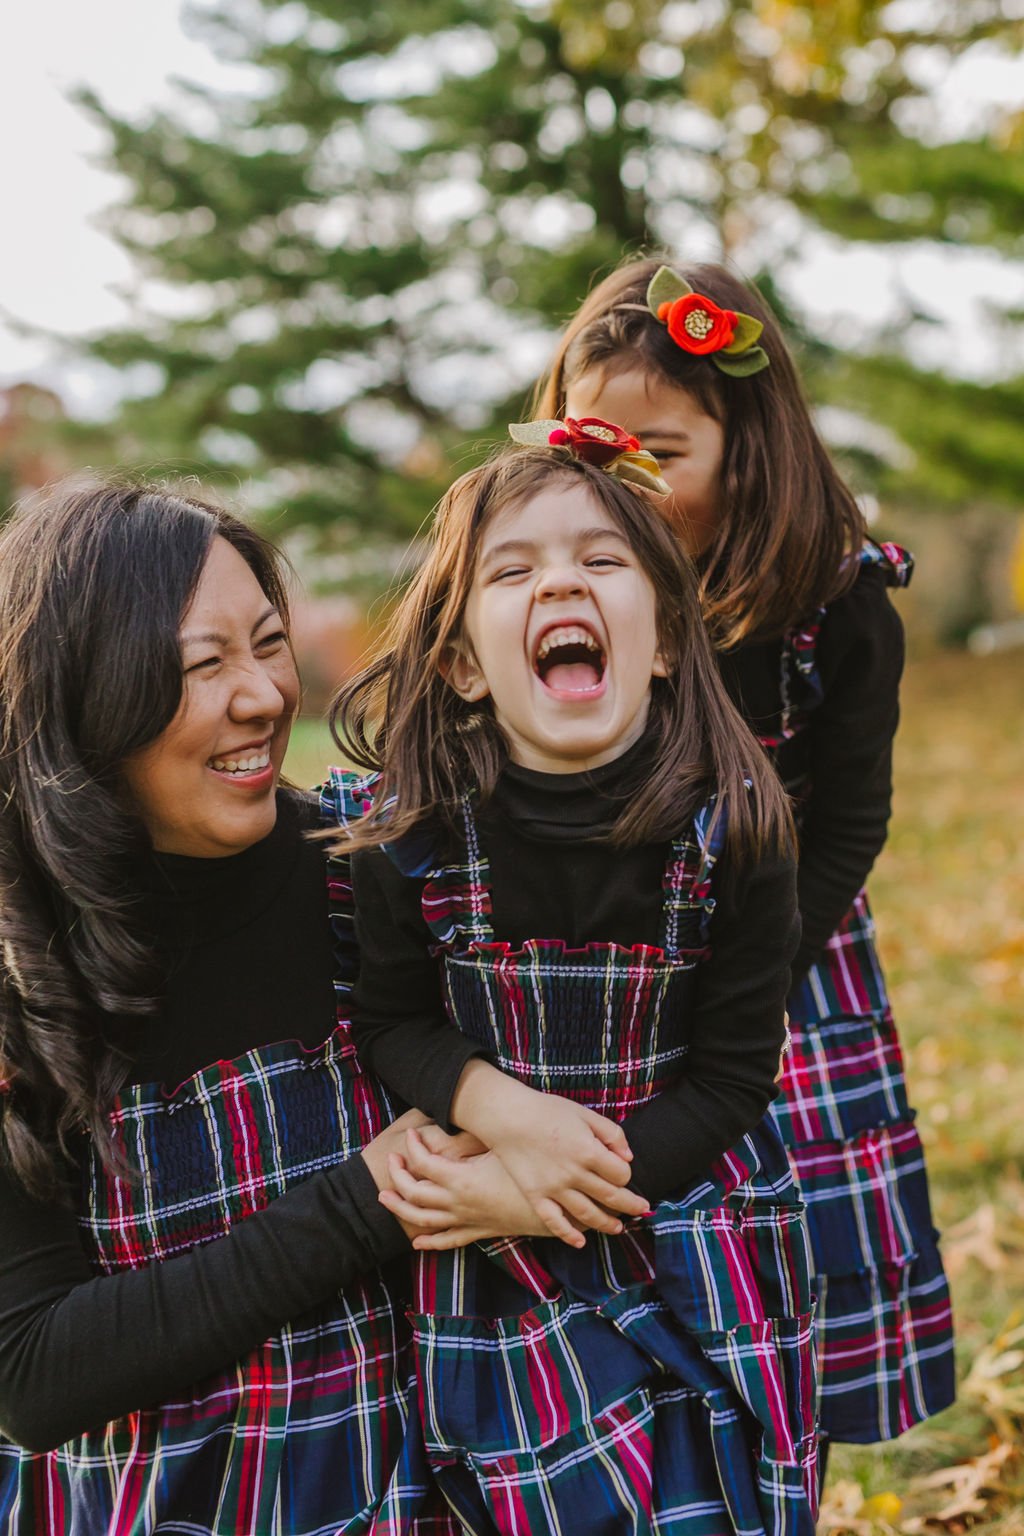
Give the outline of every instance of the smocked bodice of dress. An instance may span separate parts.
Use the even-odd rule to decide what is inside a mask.
[[[135,1174],[126,1178],[110,1173],[92,1148],[83,1162],[82,1242],[96,1271],[106,1274],[164,1259],[225,1234],[235,1225],[316,1172],[355,1154],[387,1124],[393,1113],[380,1086],[360,1070],[343,1023],[318,1047],[308,1051],[296,1041],[284,1041],[251,1051],[244,1057],[211,1065],[171,1092],[159,1084],[133,1085],[122,1092],[110,1116],[115,1145]]]
[[[442,958],[444,1002],[451,1021],[464,1033],[487,1047],[500,1069],[541,1091],[555,1092],[618,1119],[658,1094],[684,1067],[696,965],[708,954],[709,923],[714,907],[710,877],[722,834],[711,804],[700,812],[689,835],[669,845],[664,872],[661,945],[624,946],[596,943],[572,950],[560,939],[531,939],[519,949],[495,940],[490,924],[489,870],[469,801],[463,807],[465,859],[436,870],[423,887],[423,912]]]

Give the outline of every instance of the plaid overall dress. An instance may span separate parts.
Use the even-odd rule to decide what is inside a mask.
[[[186,1536],[420,1536],[454,1536],[458,1528],[430,1483],[416,1418],[413,1356],[405,1320],[381,1274],[371,1273],[315,1310],[296,1318],[251,1353],[157,1407],[131,1413],[45,1454],[30,1455],[0,1439],[0,1531],[6,1536],[135,1536],[174,1532]],[[390,1121],[393,1112],[381,1087],[361,1069],[348,1035],[348,999],[352,978],[351,888],[345,860],[331,860],[328,887],[338,951],[338,1027],[319,1048],[308,1050],[294,1040],[271,1044],[203,1069],[171,1093],[156,1083],[125,1088],[112,1113],[116,1141],[140,1176],[135,1182],[112,1177],[92,1154],[83,1165],[82,1239],[98,1276],[161,1261],[221,1235],[308,1176],[359,1151]]]
[[[951,1304],[931,1215],[923,1150],[907,1098],[901,1053],[875,945],[875,928],[863,890],[813,967],[788,1000],[792,1046],[785,1060],[781,1094],[770,1110],[787,1147],[805,1201],[816,1275],[821,1430],[834,1440],[861,1443],[890,1439],[949,1405],[955,1394]],[[762,739],[770,754],[806,728],[823,695],[815,658],[823,611],[812,622],[786,637],[782,650],[780,734]],[[890,585],[907,585],[913,560],[899,546],[868,544],[860,558],[883,567]],[[812,786],[806,778],[786,783],[798,813]]]
[[[420,1255],[413,1315],[428,1460],[452,1506],[473,1536],[635,1536],[653,1532],[687,1536],[813,1536],[816,1478],[812,1301],[802,1209],[776,1129],[767,1120],[699,1179],[615,1238],[593,1233],[579,1252],[555,1240],[507,1239],[450,1253]],[[422,913],[436,940],[447,1010],[456,1027],[485,1044],[502,1070],[537,1089],[559,1093],[620,1120],[685,1068],[688,1022],[698,967],[713,938],[709,809],[697,818],[692,835],[672,845],[665,874],[661,947],[594,944],[572,952],[560,941],[530,941],[517,953],[491,934],[488,865],[467,803],[464,859],[430,871],[423,892]],[[414,872],[397,848],[391,855],[408,874]]]

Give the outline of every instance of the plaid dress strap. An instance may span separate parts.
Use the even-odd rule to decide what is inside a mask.
[[[481,845],[469,795],[462,799],[463,850],[461,857],[429,871],[423,893],[422,906],[424,919],[439,948],[492,942],[490,882],[489,865]]]
[[[823,701],[823,689],[817,662],[817,649],[826,608],[822,605],[804,621],[793,626],[782,638],[779,670],[780,719],[777,731],[758,735],[762,745],[769,750],[776,749],[804,729],[810,715]],[[905,587],[909,585],[914,567],[914,557],[909,551],[891,542],[877,543],[868,539],[857,554],[857,564],[882,569],[887,587]]]
[[[726,814],[715,815],[717,797],[712,795],[696,814],[687,832],[671,842],[664,869],[660,943],[667,955],[685,950],[699,958],[706,955],[715,901],[712,891],[712,874],[726,837]],[[493,943],[490,865],[480,841],[471,796],[462,801],[463,846],[459,857],[428,871],[422,902],[423,917],[440,950],[464,949]]]
[[[358,945],[355,932],[355,917],[350,854],[336,845],[326,856],[328,895],[328,913],[335,958],[334,988],[338,1022],[348,1038],[350,1027],[351,997],[358,973]],[[332,766],[326,781],[319,789],[320,820],[324,828],[339,827],[344,830],[354,825],[372,808],[374,792],[380,775],[373,773],[360,774]],[[354,1056],[354,1049],[349,1040],[349,1048]]]
[[[887,586],[904,588],[910,584],[915,564],[913,554],[903,547],[892,542],[878,542],[866,540],[859,553],[859,561],[861,565],[871,565],[883,568]]]
[[[712,891],[713,869],[724,845],[727,824],[724,806],[716,816],[717,796],[713,796],[699,809],[687,834],[673,841],[663,880],[662,945],[668,955],[672,955],[683,949],[702,949],[707,955],[715,900]]]

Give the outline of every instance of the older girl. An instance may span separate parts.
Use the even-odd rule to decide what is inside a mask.
[[[949,1292],[933,1230],[922,1147],[908,1103],[901,1056],[863,885],[887,836],[903,645],[902,624],[887,594],[910,579],[906,552],[868,540],[860,510],[817,434],[781,331],[757,294],[720,265],[668,268],[651,259],[630,262],[597,286],[566,329],[537,405],[540,416],[608,414],[645,439],[673,492],[661,505],[700,569],[702,607],[729,694],[764,744],[796,806],[800,835],[799,895],[802,931],[788,1006],[793,1040],[774,1113],[807,1203],[818,1301],[822,1432],[831,1440],[885,1441],[950,1404],[955,1393]]]

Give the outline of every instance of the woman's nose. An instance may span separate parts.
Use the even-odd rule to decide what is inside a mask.
[[[285,706],[284,696],[275,679],[257,662],[253,662],[239,679],[232,698],[231,712],[236,718],[245,719],[257,718],[269,721],[277,720]]]

